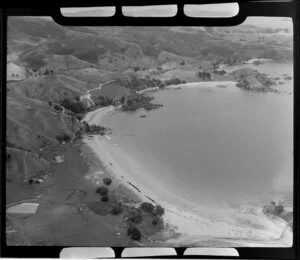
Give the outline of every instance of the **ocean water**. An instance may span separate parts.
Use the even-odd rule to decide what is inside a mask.
[[[148,94],[155,97],[155,102],[162,103],[164,107],[148,112],[142,110],[130,113],[126,112],[115,112],[104,120],[105,125],[113,129],[112,141],[118,145],[125,151],[147,167],[148,173],[141,172],[138,177],[143,183],[143,174],[151,174],[162,187],[183,198],[197,204],[213,203],[242,200],[253,201],[257,200],[266,203],[276,194],[280,195],[292,192],[293,182],[293,95],[272,93],[253,93],[241,90],[235,87],[222,88],[205,86],[188,88],[164,90]],[[292,89],[292,80],[287,85]],[[290,66],[289,75],[293,75]],[[146,115],[145,119],[139,116]]]

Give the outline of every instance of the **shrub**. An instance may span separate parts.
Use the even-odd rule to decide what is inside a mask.
[[[134,240],[140,241],[141,239],[141,233],[138,228],[134,227],[136,226],[132,226],[128,228],[127,231],[127,236]]]
[[[52,106],[52,102],[50,101],[48,101],[48,105],[51,106]]]
[[[157,220],[153,220],[152,223],[152,225],[156,226],[158,224]]]
[[[96,193],[100,194],[102,196],[107,196],[108,194],[108,189],[106,187],[100,186],[102,187],[98,187],[96,190]]]
[[[159,205],[155,206],[155,207],[154,211],[156,215],[162,216],[165,212],[165,210],[162,206]]]
[[[140,206],[141,209],[145,212],[149,213],[153,213],[154,209],[154,208],[153,204],[152,204],[148,202],[143,202]]]
[[[62,141],[69,142],[71,138],[70,135],[69,135],[65,133],[62,135],[60,135],[56,136],[56,139],[60,142],[64,142]]]
[[[109,200],[108,196],[103,196],[101,199],[102,202],[107,202]]]
[[[123,212],[123,210],[122,206],[118,205],[117,205],[113,207],[111,211],[111,214],[114,215],[118,215]]]
[[[275,208],[275,212],[273,213],[278,214],[282,214],[284,211],[284,207],[281,205],[277,205]]]
[[[105,178],[104,177],[103,182],[105,185],[110,185],[112,182],[113,181],[109,178]]]
[[[61,106],[59,105],[54,105],[54,109],[60,111],[62,111],[63,110]]]

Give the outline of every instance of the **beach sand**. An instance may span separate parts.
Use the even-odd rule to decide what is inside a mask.
[[[129,190],[136,194],[141,201],[151,202],[153,200],[164,207],[166,211],[164,216],[164,220],[167,227],[165,233],[160,236],[164,241],[164,245],[177,246],[215,246],[226,247],[230,246],[281,247],[292,246],[292,233],[291,228],[287,226],[286,222],[278,218],[271,219],[264,215],[261,208],[247,205],[241,205],[234,208],[227,205],[217,208],[193,204],[178,196],[173,194],[165,188],[163,183],[154,178],[148,168],[136,159],[135,155],[128,149],[124,150],[120,147],[108,136],[94,136],[92,137],[84,137],[83,141],[95,154],[106,170],[112,175]],[[94,124],[101,125],[105,118],[109,117],[114,110],[113,106],[101,108],[87,114],[83,120],[90,124]],[[220,84],[225,85],[234,86],[235,82],[202,82],[194,83],[176,85],[176,87],[180,86],[185,87],[207,86],[212,87]],[[181,235],[175,238],[173,235],[169,236],[170,229]]]

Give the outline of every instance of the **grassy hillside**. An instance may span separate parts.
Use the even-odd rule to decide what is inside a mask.
[[[48,145],[53,145],[58,144],[56,137],[63,133],[72,134],[79,126],[78,122],[69,114],[56,111],[45,102],[36,101],[29,99],[12,98],[8,97],[7,102],[7,136],[8,146],[11,147],[35,151]]]

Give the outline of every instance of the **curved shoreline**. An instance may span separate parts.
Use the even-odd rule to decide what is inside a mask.
[[[242,213],[230,208],[215,210],[201,205],[193,212],[185,207],[183,203],[172,204],[166,201],[158,201],[166,210],[164,219],[167,224],[172,227],[180,234],[180,238],[170,239],[166,233],[165,244],[169,245],[201,245],[201,242],[210,240],[220,244],[227,242],[240,246],[266,246],[275,247],[292,245],[292,234],[283,221],[278,220],[272,221],[260,212],[258,208],[253,208],[254,213],[248,214],[246,205]],[[149,171],[143,170],[141,164],[135,160],[130,151],[125,151],[111,141],[109,136],[92,136],[94,137],[84,138],[83,142],[89,146],[107,170],[111,173],[127,188],[134,192],[143,201],[151,202],[151,199],[157,200],[157,192],[161,193],[159,197],[164,197],[166,190],[159,190],[160,183],[150,176]],[[116,109],[112,106],[98,109],[88,113],[82,121],[86,121],[90,124],[101,124],[104,118]],[[156,187],[156,192],[148,190],[143,183],[147,183],[149,187]],[[136,172],[143,173],[143,181],[137,179]],[[244,218],[250,223],[246,224],[241,224],[241,218]],[[255,227],[256,224],[264,227],[260,228]]]

